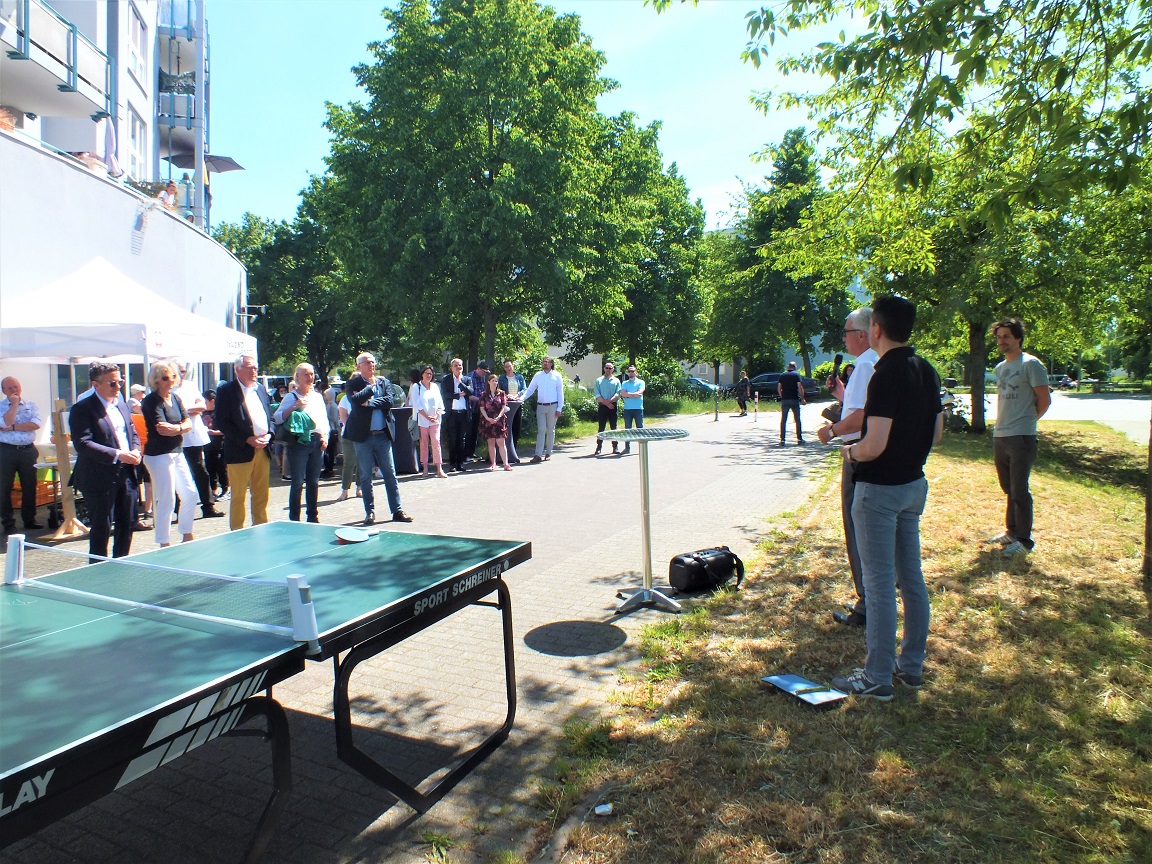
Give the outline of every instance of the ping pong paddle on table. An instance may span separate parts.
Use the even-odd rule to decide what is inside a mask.
[[[351,526],[343,526],[335,529],[334,533],[339,545],[363,542],[379,533],[380,529],[376,528],[372,529],[364,529]]]

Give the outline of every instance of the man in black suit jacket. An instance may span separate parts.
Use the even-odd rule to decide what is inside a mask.
[[[229,512],[230,530],[239,530],[244,526],[246,492],[251,494],[252,525],[268,523],[271,428],[270,394],[257,380],[258,366],[255,356],[245,355],[238,358],[234,365],[235,380],[221,385],[217,391],[214,427],[223,433],[221,457],[226,467],[231,494]]]
[[[463,376],[463,361],[459,358],[453,358],[450,365],[451,371],[440,381],[441,393],[446,411],[444,424],[450,470],[457,471],[464,471],[467,458],[465,440],[469,425],[469,411],[470,397],[477,395],[470,381],[470,376]]]
[[[380,469],[393,522],[412,522],[402,508],[392,449],[395,438],[395,422],[391,412],[392,406],[391,386],[387,378],[375,376],[375,357],[370,353],[360,353],[356,360],[358,372],[348,380],[346,392],[351,408],[343,435],[354,443],[358,461],[365,514],[364,524],[371,525],[375,520],[373,482],[376,467]]]
[[[113,558],[129,555],[136,514],[137,492],[136,467],[141,461],[140,443],[126,403],[121,397],[122,377],[118,366],[105,361],[94,361],[89,368],[89,378],[94,392],[73,405],[69,414],[70,435],[78,457],[72,479],[84,498],[89,518],[89,554],[107,558],[109,539],[115,529],[113,540]]]

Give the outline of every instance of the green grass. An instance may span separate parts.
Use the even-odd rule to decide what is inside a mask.
[[[760,683],[761,675],[790,670],[821,681],[863,662],[863,634],[833,625],[828,613],[851,596],[838,519],[839,489],[832,481],[804,514],[776,525],[742,591],[722,593],[684,617],[662,619],[641,635],[646,675],[629,677],[618,696],[605,754],[586,761],[582,783],[612,788],[614,819],[585,823],[573,833],[565,864],[700,862],[860,862],[1136,864],[1152,858],[1152,629],[1140,578],[1146,451],[1094,423],[1045,423],[1033,482],[1038,550],[1024,562],[1006,562],[980,542],[1001,529],[1003,502],[995,477],[989,436],[948,436],[927,463],[931,494],[922,525],[923,557],[934,608],[925,689],[901,690],[888,705],[849,701],[828,712],[814,712]]]

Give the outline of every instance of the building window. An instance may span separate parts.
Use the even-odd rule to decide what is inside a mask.
[[[129,106],[128,110],[129,144],[128,172],[133,179],[144,180],[147,175],[147,127],[142,117]]]
[[[129,5],[129,70],[143,87],[148,80],[146,60],[147,54],[147,29],[142,18],[134,5]]]

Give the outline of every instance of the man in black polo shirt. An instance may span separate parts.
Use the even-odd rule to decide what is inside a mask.
[[[851,516],[856,527],[865,590],[867,653],[865,667],[847,676],[832,679],[832,686],[849,694],[886,701],[893,697],[893,678],[910,687],[921,686],[931,610],[920,559],[919,520],[925,504],[928,487],[923,468],[932,446],[941,439],[943,424],[939,376],[908,344],[915,318],[915,305],[901,297],[880,297],[874,303],[869,335],[871,345],[878,355],[864,410],[863,438],[842,449],[842,456],[851,463],[855,485]],[[904,635],[896,656],[896,588],[898,584],[904,609]]]
[[[781,404],[780,445],[784,445],[788,418],[790,411],[794,416],[797,444],[804,444],[802,433],[800,414],[800,406],[805,404],[805,394],[802,379],[796,370],[797,366],[793,360],[787,364],[787,371],[778,378],[778,396]]]

